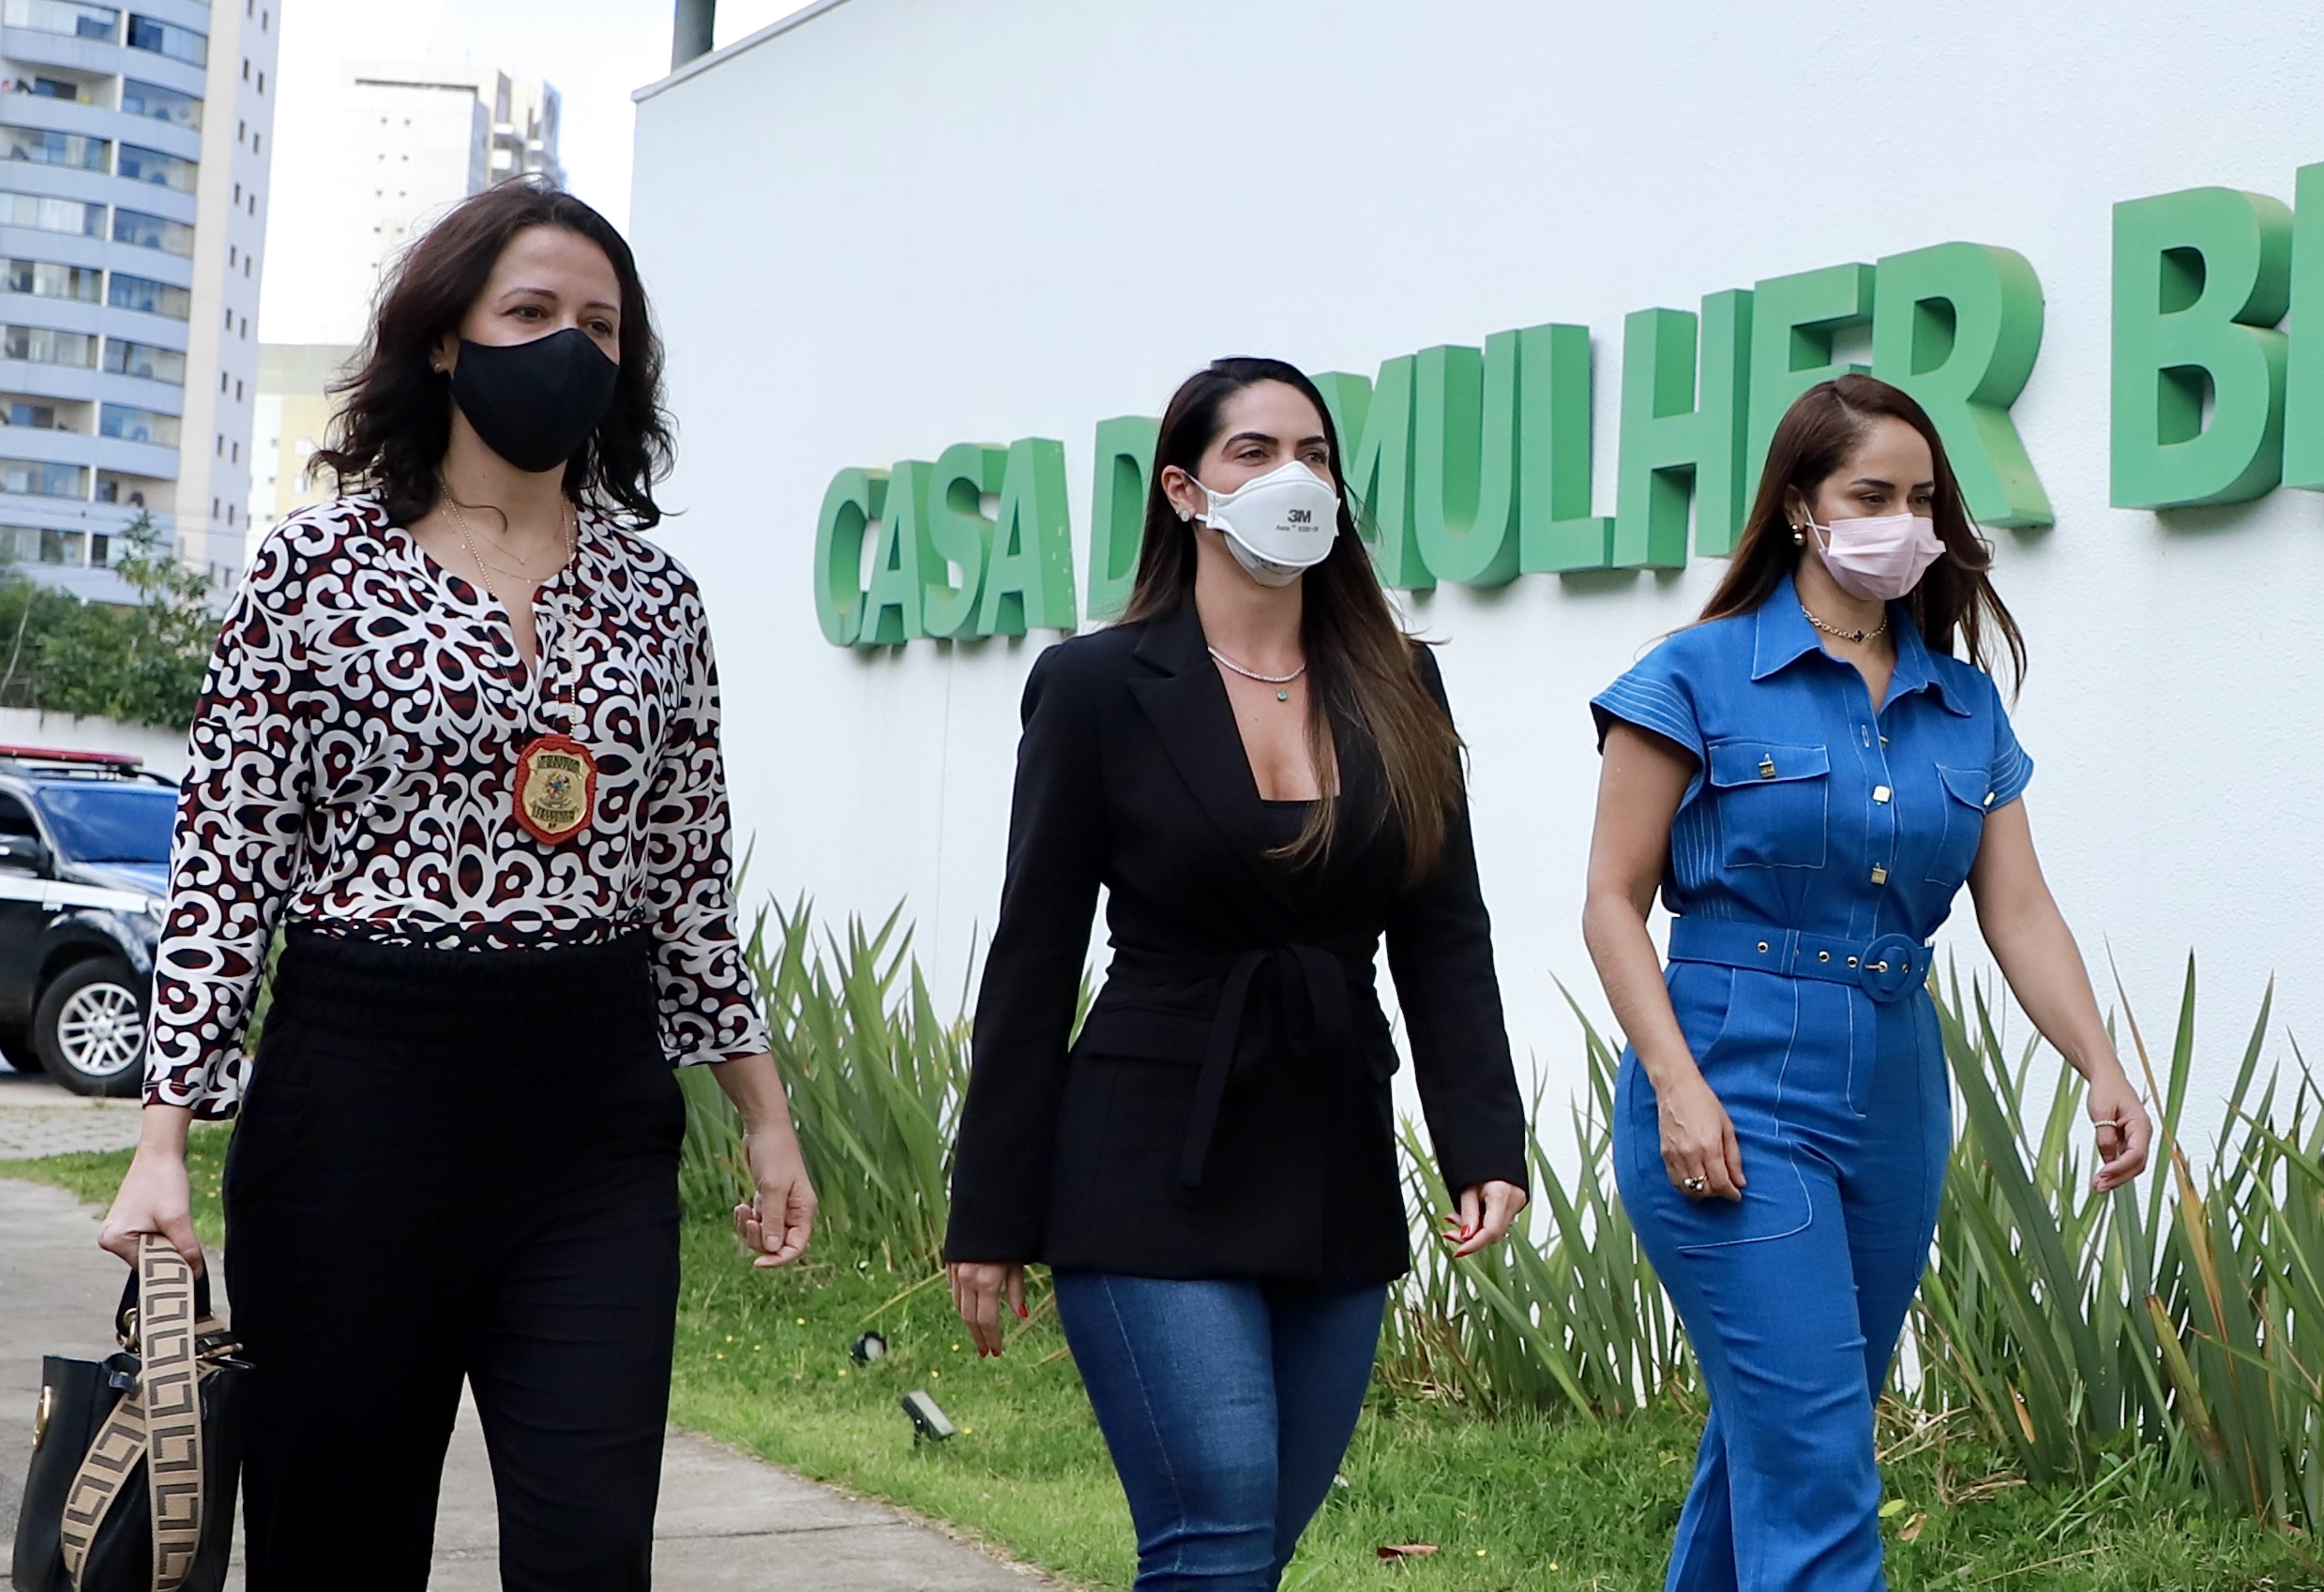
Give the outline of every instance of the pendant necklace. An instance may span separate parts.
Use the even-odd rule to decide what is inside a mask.
[[[545,731],[518,750],[510,787],[511,813],[517,823],[541,844],[557,845],[580,833],[594,818],[598,771],[594,756],[582,743],[563,731]],[[559,699],[567,727],[578,727],[580,716],[573,701],[572,670],[557,671],[555,653],[548,648],[536,648],[535,696],[549,674],[560,673]],[[530,580],[531,574],[487,563],[476,548],[459,506],[446,491],[445,498],[465,549],[475,564],[489,594],[498,601],[487,571],[492,569]],[[578,513],[570,513],[564,563],[570,563],[578,553]],[[558,638],[561,644],[567,620],[560,609]]]
[[[1884,608],[1880,623],[1870,630],[1846,630],[1824,622],[1802,602],[1801,610],[1814,628],[1834,638],[1860,644],[1885,632],[1888,627],[1888,616]]]
[[[1269,675],[1247,668],[1223,654],[1215,647],[1207,647],[1208,654],[1218,664],[1238,675],[1255,682],[1276,686],[1275,697],[1279,702],[1288,702],[1290,695],[1287,685],[1296,681],[1306,672],[1306,664],[1303,664],[1290,673],[1281,675]]]

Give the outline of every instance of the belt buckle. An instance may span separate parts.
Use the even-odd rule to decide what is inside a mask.
[[[1879,937],[1864,951],[1856,980],[1875,1001],[1891,1002],[1906,998],[1909,991],[1926,980],[1927,967],[1921,943],[1898,933]]]

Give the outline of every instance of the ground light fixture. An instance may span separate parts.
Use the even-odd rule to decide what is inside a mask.
[[[883,1358],[887,1351],[886,1339],[876,1330],[867,1330],[855,1338],[850,1345],[849,1352],[851,1359],[859,1364],[868,1364]]]
[[[925,1389],[914,1389],[902,1397],[900,1404],[915,1428],[915,1441],[940,1442],[953,1435],[956,1430],[955,1425]]]

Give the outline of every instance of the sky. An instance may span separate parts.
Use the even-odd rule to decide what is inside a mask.
[[[334,98],[342,60],[450,62],[492,66],[516,78],[547,78],[563,95],[561,156],[571,189],[621,225],[626,224],[633,138],[632,90],[665,74],[672,43],[673,0],[283,0],[271,208],[261,300],[260,335],[264,341],[309,341],[337,318],[313,293],[329,251],[314,232],[328,204],[300,196],[327,196],[339,150]],[[802,0],[718,0],[716,43],[723,47],[797,9]]]

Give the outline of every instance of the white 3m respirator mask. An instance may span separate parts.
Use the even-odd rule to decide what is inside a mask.
[[[1207,512],[1194,517],[1220,532],[1235,559],[1257,582],[1273,588],[1289,585],[1328,555],[1337,533],[1338,493],[1334,486],[1305,463],[1293,459],[1228,493],[1215,492],[1197,479],[1208,501]]]

